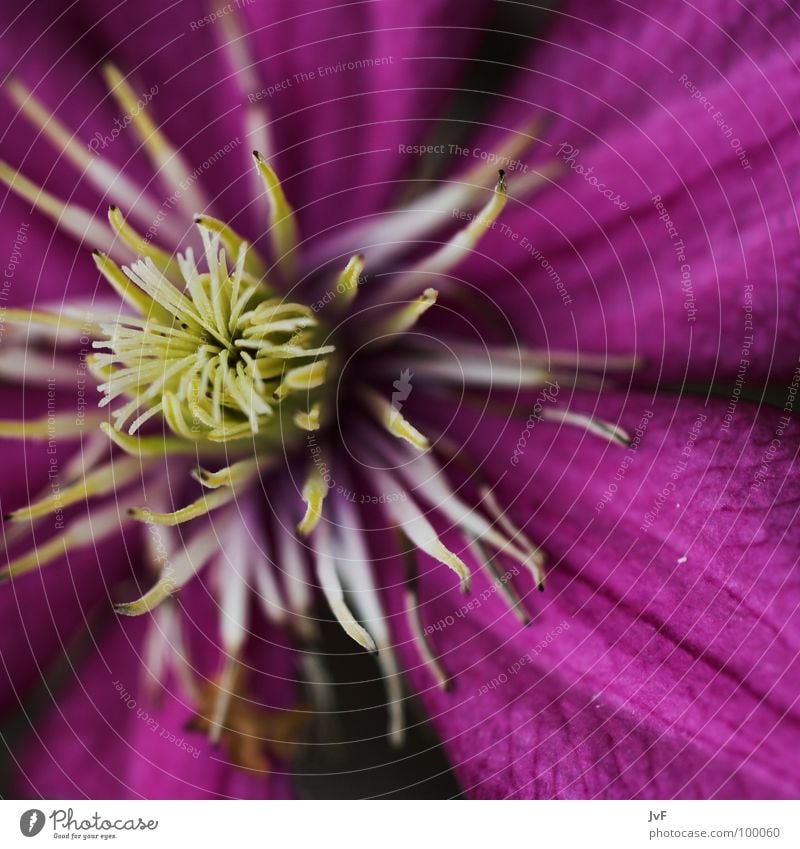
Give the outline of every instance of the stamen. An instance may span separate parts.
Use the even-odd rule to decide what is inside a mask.
[[[283,380],[274,393],[276,399],[281,400],[292,393],[305,393],[320,386],[325,382],[327,375],[327,360],[319,360],[310,364],[288,370]],[[334,350],[332,346],[327,346],[316,350],[324,354],[330,353]],[[302,356],[311,352],[302,352],[298,351],[296,356]]]
[[[109,455],[108,444],[101,433],[95,431],[88,435],[87,440],[82,439],[79,448],[64,467],[64,475],[67,482],[77,481]]]
[[[28,419],[16,421],[8,420],[0,420],[0,438],[7,438],[31,440],[44,440],[49,438],[54,432],[66,438],[77,438],[98,424],[99,419],[95,417],[87,418],[79,423],[74,414],[55,414],[39,419]]]
[[[96,267],[120,297],[136,309],[144,316],[151,316],[155,319],[162,320],[169,320],[170,314],[162,307],[129,280],[118,265],[106,255],[97,250],[92,252]]]
[[[504,170],[500,170],[498,180],[491,199],[464,228],[459,231],[444,245],[428,258],[419,263],[412,271],[392,283],[390,291],[393,296],[407,293],[418,287],[420,278],[424,275],[443,275],[469,255],[479,240],[501,213],[507,201],[507,188]],[[444,276],[440,285],[446,285],[448,281]]]
[[[101,433],[94,431],[84,440],[84,434],[80,434],[81,443],[79,448],[65,466],[63,475],[65,483],[79,482],[82,477],[91,473],[90,470],[101,461],[103,457],[108,455],[108,444]],[[3,538],[0,544],[0,550],[4,553],[18,540],[34,527],[38,519],[32,519],[25,523],[19,522],[10,524],[3,528]],[[39,492],[36,500],[42,500],[52,493],[51,485],[45,485]],[[83,421],[92,427],[97,426],[97,420],[90,422]]]
[[[520,157],[534,142],[538,141],[545,122],[539,115],[525,122],[513,132],[509,132],[505,137],[498,150],[494,162],[512,162]],[[465,175],[462,181],[478,186],[484,185],[490,179],[495,167],[492,161],[488,160],[479,162]]]
[[[135,299],[138,309],[149,310],[149,300],[158,304],[159,314],[146,319],[124,316],[100,327],[108,338],[93,345],[113,352],[96,356],[89,365],[101,380],[102,406],[126,395],[129,401],[114,412],[114,425],[120,431],[131,416],[137,416],[128,429],[130,434],[150,418],[160,412],[171,430],[183,439],[194,442],[227,442],[267,431],[280,435],[282,417],[276,417],[273,401],[282,402],[288,395],[304,393],[288,404],[287,416],[299,414],[298,421],[314,427],[313,400],[307,394],[324,383],[327,372],[326,355],[334,352],[334,345],[314,346],[320,324],[309,307],[272,298],[260,282],[245,283],[248,244],[239,240],[236,266],[229,274],[220,230],[199,225],[208,272],[199,273],[191,248],[175,259],[185,285],[185,292],[173,281],[174,269],[159,269],[151,256],[120,270],[144,294],[136,296],[123,286],[119,269],[104,262],[103,267],[118,289]],[[318,359],[287,370],[284,361]]]
[[[141,427],[148,421],[163,411],[163,404],[157,404],[152,407],[141,414],[131,423],[128,429],[128,434],[132,436],[136,434]]]
[[[171,284],[148,258],[135,262],[130,268],[124,265],[123,270],[127,277],[155,301],[161,304],[183,320],[195,324],[203,324],[201,319],[195,307],[191,301]]]
[[[214,701],[212,715],[210,719],[209,740],[214,745],[219,745],[222,733],[225,729],[224,725],[234,694],[234,688],[238,672],[239,662],[237,657],[228,655],[225,659],[217,688],[216,697]]]
[[[99,424],[100,429],[110,440],[124,451],[132,456],[143,457],[159,457],[179,455],[197,456],[198,447],[181,439],[167,437],[159,435],[146,437],[123,434],[104,421]],[[207,450],[208,446],[203,446],[203,451]]]
[[[230,655],[239,656],[248,632],[248,590],[252,590],[257,596],[267,620],[281,626],[286,621],[286,607],[275,577],[275,565],[269,557],[266,530],[255,501],[255,494],[249,494],[240,501],[238,516],[230,516],[224,538],[219,567],[220,605],[223,616],[223,645]]]
[[[451,687],[451,680],[439,660],[435,657],[422,624],[420,610],[420,604],[417,589],[418,581],[415,554],[401,546],[405,556],[406,564],[405,605],[408,624],[423,661],[430,670],[440,689],[447,692]]]
[[[356,296],[365,264],[365,260],[363,255],[358,254],[351,257],[345,268],[339,276],[336,292],[336,298],[334,302],[335,308],[338,312],[344,312],[349,308]]]
[[[379,423],[394,436],[407,442],[419,451],[427,451],[430,446],[429,439],[410,423],[390,402],[373,390],[367,387],[362,387],[360,394],[362,398]]]
[[[487,555],[477,538],[470,538],[468,543],[476,559],[484,568],[498,592],[503,598],[507,606],[517,617],[525,627],[531,623],[531,618],[523,606],[523,602],[511,583],[495,565],[494,560]]]
[[[382,446],[384,452],[400,469],[402,473],[414,486],[414,490],[434,508],[441,511],[454,525],[468,535],[484,540],[501,553],[511,556],[533,572],[538,584],[542,583],[544,558],[540,551],[521,548],[514,538],[508,539],[480,513],[472,509],[456,495],[430,453],[416,455],[412,458],[402,456],[394,446],[387,444]]]
[[[233,501],[237,495],[237,489],[225,487],[212,491],[209,495],[204,495],[190,504],[173,512],[153,512],[148,507],[130,508],[128,512],[131,517],[140,522],[172,526],[178,525],[207,514]]]
[[[625,447],[630,445],[631,439],[625,430],[618,426],[600,419],[564,410],[555,410],[549,409],[542,412],[542,416],[544,420],[575,426],[618,445]]]
[[[408,361],[408,365],[421,380],[438,383],[443,380],[472,387],[518,387],[542,388],[552,381],[554,375],[535,357],[529,356],[530,352],[523,349],[517,350],[515,358],[507,354],[505,349],[491,348],[481,348],[455,343],[450,347],[450,340],[442,339],[438,343],[440,347],[436,352],[423,344],[419,353],[411,351],[404,355],[404,362]],[[397,358],[387,358],[381,369],[386,373],[397,368]],[[452,353],[446,355],[439,353],[443,347]]]
[[[212,526],[196,534],[178,550],[165,566],[156,584],[140,598],[134,601],[115,605],[115,611],[121,615],[138,616],[152,611],[172,594],[186,584],[219,550],[219,541],[217,537],[216,528]]]
[[[544,552],[534,544],[524,532],[513,523],[508,513],[502,509],[493,492],[488,486],[481,485],[479,489],[485,507],[494,521],[498,523],[508,536],[512,542],[518,543],[528,557],[520,562],[526,566],[535,580],[539,591],[545,591],[545,580],[544,567],[546,560]]]
[[[276,540],[277,562],[282,571],[289,607],[295,616],[295,623],[303,637],[312,638],[316,624],[310,614],[313,599],[306,564],[299,541],[288,529],[292,522],[288,518],[286,505],[279,505],[276,509],[274,521],[272,527],[273,533],[272,538]]]
[[[322,505],[329,488],[320,468],[320,464],[314,463],[311,467],[302,491],[302,496],[307,505],[305,514],[297,529],[302,536],[307,537],[318,525],[322,517]]]
[[[75,483],[60,489],[51,495],[5,515],[4,519],[8,521],[18,521],[40,517],[82,501],[122,488],[131,482],[141,471],[140,462],[130,458],[105,465],[88,473],[81,479]]]
[[[10,76],[5,83],[7,91],[16,105],[43,135],[72,162],[75,167],[84,173],[90,183],[103,194],[135,210],[142,220],[155,220],[159,214],[159,208],[142,189],[106,160],[92,155],[60,119],[50,112],[38,98],[18,79]]]
[[[18,195],[29,202],[43,214],[52,219],[56,225],[81,243],[96,244],[112,244],[113,235],[108,227],[86,210],[73,204],[65,203],[13,169],[4,162],[0,160],[0,180]]]
[[[195,216],[194,221],[200,227],[217,234],[231,257],[238,257],[240,252],[244,250],[245,262],[245,268],[248,274],[252,275],[260,280],[266,276],[266,266],[252,246],[226,223],[216,218],[204,214]]]
[[[255,149],[253,155],[259,173],[265,185],[270,207],[270,229],[269,233],[275,255],[275,259],[283,273],[285,282],[293,281],[297,260],[296,251],[298,243],[297,227],[293,210],[287,201],[280,183],[275,173],[264,157]]]
[[[11,309],[7,309],[3,317],[5,322],[25,328],[30,335],[34,331],[45,335],[53,341],[74,344],[76,336],[85,333],[99,334],[101,330],[97,322],[85,316],[73,316],[70,310],[63,310],[54,313],[42,310]]]
[[[21,383],[27,386],[45,386],[55,380],[67,384],[75,377],[74,361],[70,362],[63,358],[25,348],[19,347],[15,344],[9,344],[0,349],[0,378],[16,383]]]
[[[321,406],[319,402],[315,402],[307,412],[303,411],[296,411],[293,415],[293,420],[300,429],[311,432],[319,430],[321,423]]]
[[[337,563],[341,564],[341,577],[343,586],[350,596],[361,620],[369,625],[369,630],[378,651],[377,661],[381,671],[386,692],[388,723],[387,734],[390,744],[396,747],[403,745],[405,733],[403,710],[403,690],[397,658],[391,646],[386,614],[374,584],[370,567],[371,559],[364,543],[364,535],[355,510],[347,499],[337,499],[338,519],[337,523],[338,539]]]
[[[215,472],[211,472],[199,467],[192,470],[192,476],[204,486],[213,489],[221,487],[230,487],[240,484],[250,478],[258,466],[258,460],[242,460]]]
[[[134,255],[141,257],[149,257],[162,273],[168,273],[174,267],[174,259],[168,252],[158,247],[143,237],[127,222],[118,208],[112,205],[108,211],[108,219],[112,229],[117,237],[130,248]]]
[[[477,164],[456,181],[437,183],[435,187],[401,209],[362,224],[357,224],[347,228],[330,243],[325,243],[326,254],[312,253],[310,265],[316,267],[330,257],[354,244],[368,245],[370,260],[373,265],[384,267],[406,248],[428,237],[452,219],[453,209],[469,211],[478,207],[496,166],[488,160]],[[497,162],[516,160],[537,139],[541,126],[541,120],[535,117],[510,133],[498,150]],[[534,168],[529,168],[523,176],[515,176],[516,196],[521,197],[543,185],[553,176],[562,170],[562,164],[556,161]]]
[[[594,371],[629,372],[638,370],[643,364],[643,359],[637,355],[594,354],[583,352],[569,352],[549,351],[542,352],[539,356],[553,367],[569,367],[578,370],[588,369]]]
[[[377,647],[372,637],[364,627],[358,623],[344,600],[343,589],[337,572],[327,526],[322,526],[316,538],[316,571],[320,586],[332,611],[345,632],[360,645],[368,651],[377,653]]]
[[[131,117],[133,127],[140,139],[155,169],[169,187],[180,186],[184,189],[175,195],[177,204],[187,216],[191,216],[198,210],[205,209],[206,203],[194,177],[181,154],[171,145],[164,135],[142,107],[135,93],[119,70],[112,63],[108,63],[101,68],[110,92],[120,105],[125,114]]]
[[[275,566],[266,555],[266,551],[260,548],[256,553],[259,561],[254,568],[254,573],[257,595],[266,618],[275,625],[282,626],[286,623],[286,605],[284,601],[274,574]]]
[[[249,631],[249,609],[248,602],[253,559],[248,550],[250,541],[243,529],[234,525],[230,531],[224,534],[224,544],[221,549],[217,564],[217,572],[220,615],[220,631],[222,646],[231,657],[239,656]]]
[[[256,64],[253,60],[247,47],[247,42],[236,15],[224,15],[218,20],[223,36],[222,42],[234,72],[234,81],[236,82],[244,114],[244,131],[250,147],[263,151],[268,158],[274,149],[270,131],[270,116],[263,101],[253,101],[250,96],[260,89],[260,82],[255,70]]]
[[[428,309],[436,303],[438,296],[438,290],[431,288],[426,288],[423,293],[410,303],[391,307],[391,314],[387,317],[377,321],[375,325],[370,327],[369,336],[374,344],[385,344],[392,341],[392,336],[404,333],[411,329]]]
[[[463,560],[445,546],[439,538],[434,529],[410,497],[400,486],[398,481],[385,472],[376,470],[375,474],[379,482],[386,492],[398,493],[401,497],[395,500],[386,500],[385,507],[391,518],[402,530],[415,546],[455,572],[459,579],[462,592],[467,593],[469,589],[470,572]]]
[[[179,618],[174,605],[168,603],[162,605],[154,611],[152,624],[147,633],[144,654],[145,665],[151,677],[146,683],[152,699],[157,698],[157,686],[165,684],[168,667],[173,669],[183,691],[187,693],[194,702],[199,698],[199,692],[194,679],[191,666],[187,660],[188,654],[183,635]]]
[[[96,544],[112,534],[120,531],[120,521],[119,512],[123,505],[117,502],[99,510],[90,512],[88,516],[75,520],[64,529],[42,544],[37,544],[31,551],[12,560],[0,571],[0,581],[20,576],[29,572],[43,567],[74,549]]]

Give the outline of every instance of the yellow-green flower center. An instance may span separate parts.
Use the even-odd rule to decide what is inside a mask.
[[[101,325],[106,338],[93,344],[104,352],[93,355],[90,366],[101,381],[102,407],[123,397],[125,401],[112,414],[115,429],[133,435],[151,418],[160,413],[171,431],[184,439],[220,442],[279,434],[293,424],[306,431],[319,427],[320,397],[334,346],[324,343],[326,331],[310,307],[281,298],[267,284],[260,261],[243,240],[224,239],[226,232],[213,228],[214,220],[199,218],[197,224],[203,242],[205,270],[199,270],[191,247],[173,258],[154,253],[120,270],[107,256],[96,254],[97,265],[139,315],[121,315],[115,323]],[[231,263],[227,252],[235,252]]]

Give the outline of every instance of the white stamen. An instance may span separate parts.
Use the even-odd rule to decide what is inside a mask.
[[[76,239],[79,243],[94,246],[98,244],[111,245],[113,241],[113,234],[105,224],[86,210],[73,204],[66,203],[11,168],[4,162],[0,161],[0,180],[21,197],[29,202],[43,214],[52,219],[58,227]]]
[[[546,409],[541,413],[544,420],[575,426],[595,435],[624,447],[630,446],[631,438],[624,429],[612,423],[586,415],[565,410]]]
[[[184,190],[174,194],[176,205],[188,216],[193,215],[195,211],[205,209],[206,201],[198,186],[196,177],[189,168],[184,158],[167,140],[161,131],[142,108],[134,91],[118,69],[110,63],[103,66],[103,72],[108,88],[120,105],[126,115],[131,116],[133,127],[140,139],[156,171],[170,190],[174,192],[174,187],[181,186]]]
[[[554,377],[537,358],[528,357],[528,352],[521,350],[517,351],[516,362],[501,349],[489,348],[483,349],[456,343],[451,346],[450,340],[440,338],[437,342],[437,350],[430,349],[418,354],[412,351],[404,355],[402,361],[421,380],[437,384],[443,381],[471,387],[518,387],[542,388]],[[399,359],[388,357],[382,367],[383,373],[390,373],[398,368]]]
[[[508,538],[480,513],[472,508],[456,495],[431,453],[410,455],[404,454],[394,444],[384,444],[383,451],[398,467],[400,472],[414,487],[413,492],[419,495],[433,508],[440,511],[457,527],[469,537],[473,536],[488,543],[500,553],[509,555],[534,572],[538,584],[542,582],[543,556],[538,550],[532,551],[521,547],[517,541]]]
[[[321,588],[332,611],[342,627],[349,636],[365,649],[371,652],[377,652],[377,647],[372,637],[366,629],[356,620],[345,601],[343,589],[335,565],[336,554],[332,545],[327,525],[321,525],[315,537],[315,550],[316,572]]]
[[[457,265],[470,254],[479,240],[500,214],[507,200],[507,189],[504,172],[500,170],[500,175],[491,199],[475,216],[468,225],[460,230],[430,256],[420,262],[409,272],[391,283],[389,290],[392,297],[407,294],[419,289],[420,280],[424,281],[432,275],[442,275],[436,284],[441,288],[449,283],[445,273]]]
[[[239,662],[236,656],[227,656],[224,661],[222,672],[219,679],[216,696],[212,709],[212,716],[210,720],[209,739],[212,744],[217,745],[221,738],[222,733],[225,729],[224,725],[233,696]]]
[[[396,500],[386,501],[385,509],[414,545],[453,570],[459,579],[462,591],[466,593],[469,588],[469,569],[460,557],[446,547],[441,541],[431,525],[396,478],[386,472],[374,471],[378,483],[385,492],[399,495]]]
[[[248,538],[248,530],[242,529],[235,521],[230,523],[223,536],[224,544],[221,548],[217,566],[218,594],[220,609],[220,629],[222,646],[230,655],[237,656],[242,648],[249,631],[248,603],[250,586],[252,578],[252,559],[250,551],[254,541]]]
[[[313,630],[313,621],[310,616],[313,599],[304,553],[299,542],[291,531],[291,521],[288,515],[287,504],[277,506],[272,528],[275,541],[277,566],[282,573],[289,608],[295,616],[300,631],[307,635]]]
[[[115,605],[115,610],[122,615],[137,616],[152,611],[168,597],[186,584],[220,549],[216,529],[212,526],[194,534],[167,562],[156,584],[142,596],[134,601]]]
[[[435,657],[422,624],[419,606],[419,600],[413,585],[407,584],[405,594],[406,616],[413,637],[424,662],[431,671],[439,687],[446,692],[450,686],[450,679],[439,660]]]
[[[382,673],[386,694],[388,717],[388,739],[393,746],[402,746],[406,734],[403,713],[403,689],[398,662],[391,645],[386,613],[374,584],[371,568],[371,559],[364,541],[364,536],[356,512],[347,499],[339,498],[337,502],[338,512],[337,524],[338,552],[336,563],[340,578],[352,601],[361,621],[367,625],[377,647],[378,653],[377,661]]]
[[[223,46],[232,67],[239,94],[242,109],[244,113],[243,128],[248,150],[260,150],[268,160],[273,156],[274,146],[270,130],[271,118],[268,110],[263,100],[252,101],[252,95],[261,89],[255,63],[248,49],[246,37],[241,28],[236,15],[224,15],[219,19],[219,23]],[[251,172],[252,188],[252,196],[262,201],[264,195],[259,191],[260,185],[258,175]]]
[[[494,164],[487,160],[470,169],[456,182],[438,182],[435,187],[401,209],[383,216],[350,226],[324,245],[326,253],[312,253],[309,266],[316,267],[337,253],[359,245],[368,250],[370,264],[385,267],[407,248],[434,233],[452,219],[454,212],[469,212],[479,206],[486,193],[486,186],[496,172]],[[497,162],[513,162],[536,140],[540,122],[535,118],[508,135],[497,151]],[[549,178],[560,170],[561,163],[553,162],[535,169],[529,167],[526,173],[515,177],[515,193],[519,198],[544,185]]]
[[[106,197],[131,209],[143,222],[156,220],[159,215],[159,208],[153,199],[139,186],[105,159],[92,155],[82,141],[77,138],[58,117],[51,113],[37,97],[16,78],[6,79],[6,89],[17,106],[26,116],[49,140],[57,149],[61,150],[77,169],[83,172],[90,183]],[[172,228],[168,234],[171,239],[177,241],[181,234],[177,228]]]

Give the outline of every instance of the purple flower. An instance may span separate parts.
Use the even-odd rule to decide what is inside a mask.
[[[792,797],[798,780],[781,756],[797,739],[796,426],[792,417],[800,375],[793,310],[796,73],[793,11],[778,3],[675,11],[578,2],[557,12],[467,142],[441,141],[431,132],[491,10],[443,1],[419,10],[391,2],[299,13],[291,5],[245,6],[241,15],[184,4],[169,14],[147,3],[106,16],[81,6],[53,29],[28,16],[14,23],[7,88],[12,108],[0,177],[17,195],[5,204],[10,276],[0,367],[27,387],[23,400],[10,390],[1,434],[20,441],[2,496],[10,555],[0,599],[6,613],[3,708],[27,699],[40,678],[53,694],[19,760],[17,793],[51,796],[287,796],[291,761],[328,697],[320,682],[301,692],[324,653],[312,611],[320,593],[350,638],[375,655],[386,685],[390,741],[403,744],[405,674],[427,710],[466,794],[489,797]],[[442,178],[401,199],[419,161],[438,161]],[[77,668],[59,687],[58,655]],[[750,404],[769,385],[773,407]],[[91,67],[112,46],[116,64]],[[102,416],[86,400],[98,387]]]

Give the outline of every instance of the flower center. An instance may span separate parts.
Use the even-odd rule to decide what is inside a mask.
[[[89,365],[101,381],[102,407],[121,397],[128,399],[111,415],[115,429],[132,435],[159,412],[174,435],[187,439],[223,442],[245,438],[284,438],[292,423],[304,431],[319,427],[320,402],[334,345],[321,344],[327,332],[310,307],[281,298],[267,282],[262,263],[247,243],[210,218],[199,217],[195,220],[203,243],[204,270],[200,270],[191,247],[173,258],[155,249],[129,267],[120,268],[107,256],[95,252],[97,266],[138,314],[120,316],[114,324],[101,324],[105,338],[93,344],[104,353],[94,354]]]

